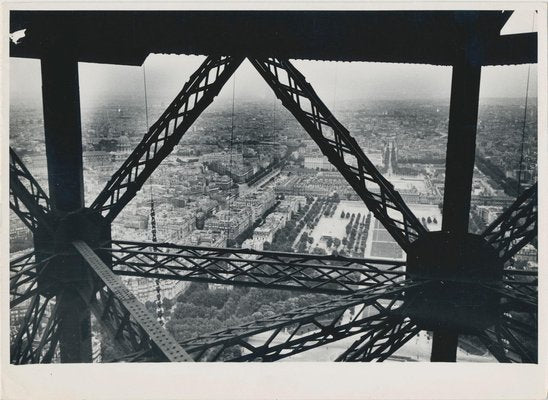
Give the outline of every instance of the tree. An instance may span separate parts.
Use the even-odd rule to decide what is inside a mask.
[[[427,218],[427,220],[428,224],[432,223],[432,220],[430,216]]]
[[[341,218],[345,218],[345,214],[344,209],[341,213],[341,217],[340,215]]]
[[[342,240],[342,244],[346,246],[348,242],[347,238],[345,236]]]
[[[309,244],[312,244],[314,241],[313,237],[309,236],[311,237],[307,237],[309,238],[307,239]]]
[[[334,242],[335,247],[338,247],[341,243],[340,239],[336,238],[335,237]]]
[[[435,216],[433,219],[433,223],[435,224],[439,223],[438,222]]]
[[[329,237],[326,242],[327,246],[327,247],[331,247],[333,243],[333,239],[330,237]]]
[[[269,241],[265,241],[263,244],[263,250],[269,250],[271,247],[271,243]]]

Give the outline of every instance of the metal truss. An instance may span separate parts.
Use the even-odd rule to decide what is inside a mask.
[[[505,269],[502,282],[485,286],[500,295],[500,315],[497,324],[477,334],[483,343],[499,362],[538,363],[537,349],[538,335],[538,296],[537,289],[538,279],[535,271],[525,271]]]
[[[244,58],[227,56],[209,56],[190,78],[181,91],[158,120],[154,123],[133,152],[109,181],[105,187],[92,204],[91,208],[101,213],[108,221],[112,221],[134,196],[161,162],[168,156],[187,130],[218,94],[223,86],[242,62]]]
[[[338,361],[358,361],[365,362],[378,361],[380,362],[385,360],[394,353],[412,338],[422,330],[407,318],[397,317],[393,317],[386,320],[383,325],[362,336],[335,360]]]
[[[130,344],[132,350],[146,348],[151,346],[157,351],[168,361],[192,361],[192,359],[167,331],[163,329],[157,321],[126,287],[121,281],[92,250],[87,244],[81,241],[76,241],[72,243],[78,252],[92,269],[104,286],[97,291],[93,291],[93,298],[88,301],[97,319],[114,332],[114,338],[119,341],[123,341]]]
[[[48,298],[43,296],[38,293],[31,298],[25,315],[19,326],[18,332],[11,344],[10,353],[10,359],[12,364],[42,363],[50,363],[54,357],[60,334],[58,327],[60,320],[59,306],[63,296],[62,292],[54,298]]]
[[[52,211],[51,205],[47,195],[17,155],[14,150],[10,148],[10,207],[19,217],[31,231],[36,232],[39,226],[43,227],[51,233],[52,231],[51,221]]]
[[[501,283],[485,284],[483,286],[498,293],[508,304],[507,308],[511,306],[521,310],[536,310],[538,305],[538,298],[537,287],[538,281],[535,279],[529,282],[518,280],[503,279]]]
[[[36,260],[37,255],[33,250],[32,252],[16,258],[10,261],[10,309],[29,299],[39,292],[38,285],[38,278],[40,274],[44,273],[45,268],[49,265],[49,262],[55,257],[51,256],[38,261]]]
[[[370,288],[342,297],[336,297],[331,300],[237,326],[197,337],[180,342],[197,361],[274,361],[352,336],[375,331],[396,313],[400,311],[403,301],[404,295],[408,296],[415,289],[424,284],[408,280],[385,287]],[[146,360],[148,354],[134,355],[135,360]],[[241,353],[236,350],[243,349]]]
[[[536,271],[527,271],[505,270],[502,281],[502,285],[506,291],[510,291],[513,296],[522,297],[531,303],[536,305],[538,297],[538,277]]]
[[[375,217],[380,221],[398,244],[405,250],[420,235],[427,231],[407,206],[400,195],[389,181],[385,179],[366,156],[359,145],[349,132],[331,113],[319,98],[302,74],[287,60],[275,58],[265,58],[263,59],[250,59],[251,62],[281,100],[284,106],[289,110],[318,145],[323,153],[355,190]]]
[[[477,335],[483,343],[499,362],[510,363],[538,363],[537,344],[538,341],[537,336],[538,327],[536,323],[537,319],[527,319],[523,320],[523,316],[511,313],[505,313],[497,324],[481,333]]]
[[[498,252],[499,256],[503,261],[507,261],[517,253],[520,249],[531,241],[537,234],[537,197],[538,185],[536,183],[522,193],[515,202],[488,227],[482,235]]]
[[[429,281],[413,281],[406,279],[404,262],[243,250],[122,241],[109,241],[94,251],[85,242],[77,241],[72,245],[93,272],[89,290],[78,290],[97,319],[117,342],[124,353],[118,360],[131,361],[274,361],[345,338],[360,335],[351,347],[338,357],[339,361],[383,361],[418,333],[419,327],[406,317],[405,306]],[[122,283],[118,275],[180,280],[341,295],[328,301],[178,342],[156,320]],[[407,251],[416,239],[427,232],[390,183],[379,173],[352,136],[333,116],[301,74],[286,60],[269,58],[250,60],[282,101],[402,248]],[[135,195],[162,160],[166,158],[191,125],[212,101],[242,61],[242,57],[213,56],[206,59],[92,204],[91,208],[111,222]],[[52,362],[59,341],[63,293],[67,299],[72,286],[60,283],[53,298],[44,294],[51,289],[37,283],[55,257],[33,252],[17,258],[10,263],[10,291],[12,307],[30,304],[11,345],[11,363]],[[501,315],[498,324],[476,334],[499,361],[507,362],[536,362],[537,330],[537,279],[534,273],[507,268],[501,281],[484,283],[485,289],[499,294]],[[482,235],[497,251],[502,260],[507,261],[537,234],[537,184],[523,193]],[[15,153],[10,148],[10,206],[35,235],[39,231],[53,236],[56,214],[47,196]]]
[[[97,250],[102,254],[108,255],[112,262],[110,266],[115,274],[120,275],[237,285],[333,294],[347,294],[367,287],[391,284],[404,279],[406,263],[399,261],[370,260],[364,259],[275,252],[257,251],[245,249],[230,249],[189,246],[151,242],[138,242],[115,240]]]

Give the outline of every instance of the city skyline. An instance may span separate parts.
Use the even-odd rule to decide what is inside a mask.
[[[111,46],[116,60],[127,41],[124,32],[147,49],[204,54],[208,57],[150,55],[141,68],[81,63],[70,57],[42,57],[43,71],[35,60],[12,59],[10,118],[10,363],[17,364],[40,362],[261,361],[462,362],[469,364],[503,362],[539,364],[537,298],[538,254],[537,223],[538,140],[537,69],[533,64],[506,65],[537,60],[532,45],[508,57],[503,50],[508,43],[498,32],[511,12],[454,12],[338,14],[355,29],[334,22],[329,39],[317,35],[317,27],[331,24],[334,14],[295,14],[306,28],[290,42],[298,44],[308,31],[316,38],[314,54],[286,49],[284,55],[341,60],[357,51],[359,60],[394,60],[426,64],[345,63],[290,60],[282,55],[266,58],[246,32],[247,23],[274,39],[295,21],[290,17],[271,14],[273,25],[264,24],[260,13],[241,15],[243,23],[235,22],[234,15],[219,13],[209,22],[212,30],[241,31],[223,45],[244,49],[249,59],[232,52],[182,50],[182,37],[194,45],[204,38],[181,33],[202,27],[198,13],[62,13],[53,17],[67,22],[65,33],[77,28],[74,43],[79,59],[105,60],[84,54],[99,38],[90,34],[99,24],[113,27],[100,32],[101,58]],[[374,40],[391,25],[401,33],[364,47],[345,46],[357,31]],[[50,32],[52,14],[37,12],[34,24],[34,32]],[[166,28],[161,48],[150,43],[149,30]],[[59,336],[75,321],[78,336]],[[25,57],[30,44],[12,51]],[[478,53],[461,50],[480,42]],[[427,55],[417,42],[437,50]],[[136,23],[145,27],[140,33],[132,30]],[[73,320],[69,308],[83,317]],[[536,35],[525,35],[528,45]]]

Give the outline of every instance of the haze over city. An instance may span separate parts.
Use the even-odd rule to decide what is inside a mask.
[[[121,241],[130,241],[188,246],[304,254],[308,257],[339,256],[368,260],[381,270],[404,274],[406,253],[379,219],[366,206],[362,197],[324,155],[318,144],[276,97],[247,59],[225,85],[210,107],[200,115],[135,196],[112,223],[112,239],[119,241],[117,251],[129,251]],[[440,231],[442,227],[452,67],[408,64],[326,62],[294,60],[293,64],[305,77],[340,123],[345,126],[375,169],[389,180],[414,215],[421,230]],[[150,54],[142,67],[79,63],[79,67],[85,206],[89,207],[117,169],[125,162],[150,128],[206,57]],[[537,181],[537,69],[535,65],[482,67],[476,148],[469,223],[471,233],[483,233],[521,193]],[[161,280],[130,276],[145,262],[137,256],[121,280],[179,343],[227,328],[265,319],[334,298],[326,294],[245,287],[226,287],[201,279]],[[48,177],[39,60],[10,58],[10,144],[43,188],[48,189]],[[431,331],[422,331],[387,359],[392,362],[429,360],[432,341]],[[34,237],[13,211],[10,215],[10,251],[14,258],[32,249]],[[459,336],[458,361],[491,362],[497,360],[477,337]],[[357,337],[348,337],[338,342],[291,357],[287,361],[334,361]],[[247,344],[276,343],[313,332],[318,326],[307,324],[277,330],[272,340],[270,331],[247,337]],[[118,359],[116,347],[94,320],[93,358],[98,362]],[[348,305],[332,322],[337,327],[350,325],[358,318],[366,318],[387,305],[381,301],[374,306]],[[511,268],[530,273],[537,270],[537,239],[517,253]],[[248,346],[234,345],[219,352],[214,360],[243,360],[251,351]],[[507,33],[518,31],[532,22],[532,14],[520,14],[511,23]],[[11,308],[12,340],[25,314],[24,306]],[[185,274],[185,261],[161,272]],[[212,362],[212,353],[202,353],[203,360]],[[381,185],[375,180],[372,190],[381,193]],[[273,273],[270,269],[260,270],[261,275]]]

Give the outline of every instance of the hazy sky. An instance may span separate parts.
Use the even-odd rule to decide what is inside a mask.
[[[358,99],[421,99],[425,98],[448,99],[450,92],[451,68],[416,64],[390,64],[384,63],[299,61],[295,59],[294,64],[306,77],[326,104],[331,107],[339,101]],[[110,98],[116,98],[121,94],[144,98],[144,76],[143,67],[134,67],[98,64],[80,63],[80,86],[82,107],[90,106]],[[168,101],[178,92],[189,76],[206,57],[196,56],[150,55],[144,64],[149,102],[160,97]],[[483,67],[480,97],[521,97],[525,95],[528,65],[519,66]],[[13,101],[31,97],[39,98],[41,82],[39,60],[10,58],[10,93]],[[235,89],[236,100],[259,98],[272,98],[271,91],[249,62],[245,61],[235,75],[236,82]],[[529,12],[517,12],[503,29],[502,34],[532,31],[533,15]],[[537,69],[534,64],[530,67],[531,77],[529,96],[536,97]],[[232,81],[229,81],[216,101],[232,99]]]

